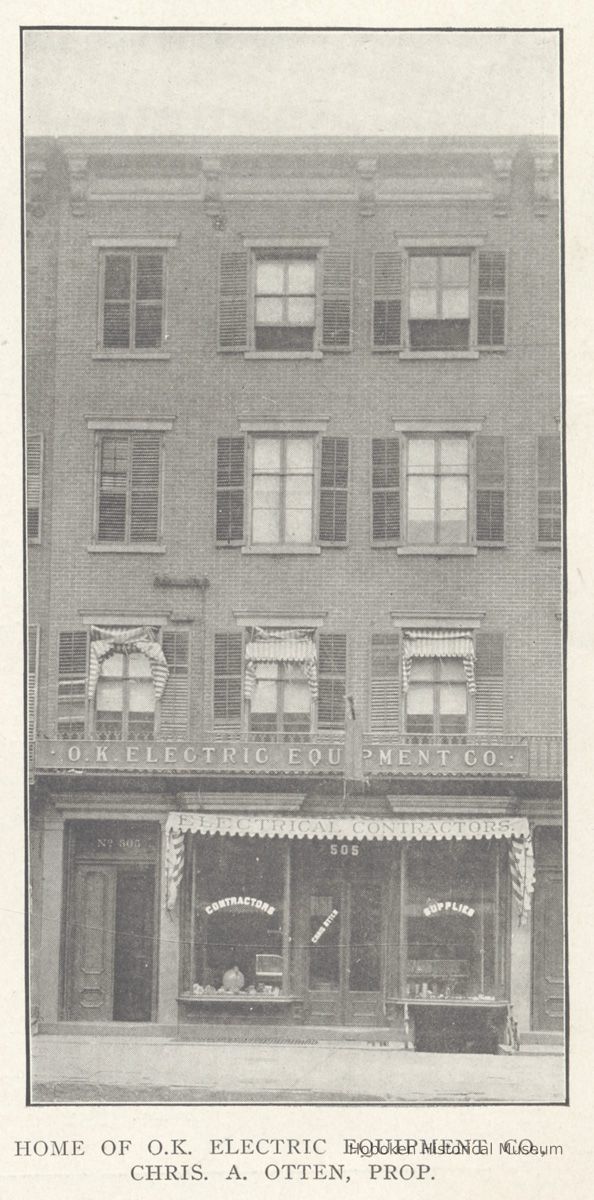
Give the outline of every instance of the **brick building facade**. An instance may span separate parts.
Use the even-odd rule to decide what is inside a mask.
[[[27,147],[27,353],[31,782],[30,798],[32,999],[43,1031],[63,1029],[68,1022],[142,1024],[190,1035],[219,1023],[415,1028],[418,1044],[461,1043],[510,1035],[510,1005],[522,1033],[559,1032],[563,1021],[562,912],[559,266],[555,139],[33,139]]]

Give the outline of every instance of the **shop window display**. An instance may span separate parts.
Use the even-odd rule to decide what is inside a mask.
[[[283,887],[285,868],[285,846],[258,838],[238,838],[213,836],[196,848],[193,887],[194,928],[192,986],[194,994],[249,995],[279,996],[284,989],[283,924]]]
[[[500,972],[498,943],[499,917],[498,909],[501,904],[498,846],[491,843],[470,842],[466,844],[447,842],[410,847],[408,854],[406,917],[407,949],[406,997],[420,1000],[495,999],[498,993]]]

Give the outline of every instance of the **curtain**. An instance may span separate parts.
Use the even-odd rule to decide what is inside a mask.
[[[265,629],[257,628],[252,631],[252,639],[247,643],[245,654],[246,660],[244,690],[245,698],[251,700],[255,688],[257,677],[256,665],[263,663],[292,663],[301,666],[309,683],[312,699],[316,700],[318,687],[317,664],[317,654],[313,631],[305,629]]]
[[[474,693],[476,689],[475,676],[475,654],[472,633],[468,631],[437,629],[435,630],[413,630],[405,631],[403,639],[403,689],[406,693],[408,689],[413,658],[441,658],[454,657],[463,659],[464,670],[469,692]]]
[[[102,663],[113,654],[119,652],[135,652],[145,655],[149,660],[156,700],[160,699],[164,691],[169,674],[168,665],[160,643],[155,640],[155,632],[151,627],[119,628],[105,628],[93,626],[91,630],[88,688],[88,700],[94,700]]]

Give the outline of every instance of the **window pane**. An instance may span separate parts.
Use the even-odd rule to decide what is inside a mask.
[[[411,288],[409,298],[409,315],[411,319],[423,320],[437,317],[437,291],[427,288]]]
[[[125,489],[126,485],[128,465],[128,440],[124,438],[103,438],[101,453],[101,484],[102,490],[112,489],[116,490]]]
[[[440,456],[442,469],[447,468],[447,472],[450,473],[456,468],[463,471],[468,469],[468,443],[466,439],[462,438],[443,438],[440,442]]]
[[[440,487],[441,495],[441,509],[443,513],[450,509],[461,509],[466,511],[468,482],[466,477],[458,475],[448,476],[441,477]],[[429,481],[423,479],[421,482],[425,484]]]
[[[299,510],[288,510],[286,514],[285,525],[285,542],[289,544],[294,544],[305,545],[311,543],[312,539],[312,521],[311,512]]]
[[[279,298],[269,297],[258,297],[256,301],[256,321],[260,324],[268,325],[283,324],[283,300]]]
[[[286,442],[286,463],[287,471],[292,472],[311,472],[313,468],[313,442],[312,438],[289,438]]]
[[[256,277],[256,291],[260,294],[282,294],[284,291],[284,280],[285,276],[284,265],[281,261],[269,261],[261,261],[257,264]]]
[[[313,480],[311,475],[289,475],[286,479],[286,506],[288,510],[297,509],[304,510],[311,510],[312,506],[312,490]]]
[[[305,297],[299,297],[297,298],[290,298],[287,303],[287,317],[288,323],[294,325],[313,326],[315,322],[315,303],[313,298]]]
[[[298,294],[302,295],[315,293],[315,263],[311,261],[296,260],[288,263],[288,292],[293,295]]]
[[[419,714],[429,714],[433,712],[433,700],[434,692],[432,686],[423,684],[410,684],[407,696],[407,712],[412,715]]]
[[[101,664],[101,677],[122,677],[124,673],[124,656],[120,653],[114,653],[103,660]]]
[[[463,660],[458,657],[452,657],[439,660],[439,678],[443,681],[465,682],[466,679]]]
[[[440,685],[438,690],[439,698],[439,711],[443,714],[462,715],[466,713],[467,709],[467,690],[465,685],[453,684]]]
[[[410,282],[412,286],[421,287],[427,287],[436,286],[437,282],[437,275],[438,259],[434,256],[411,255],[409,262],[409,272]]]
[[[121,712],[123,708],[123,684],[121,681],[99,678],[97,689],[97,698],[96,702],[97,712]]]
[[[416,473],[433,473],[435,461],[435,442],[431,439],[410,438],[408,444],[408,461],[409,471]]]
[[[436,482],[434,476],[411,476],[408,481],[408,496],[409,516],[417,510],[427,510],[433,513],[435,506],[435,490]]]
[[[272,509],[278,511],[280,502],[280,477],[276,475],[256,475],[253,481],[253,509]]]
[[[424,680],[432,680],[436,671],[434,670],[435,660],[429,659],[414,658],[411,663],[410,678],[411,681]]]
[[[278,700],[277,684],[276,681],[269,679],[259,679],[256,684],[251,701],[251,709],[252,713],[276,713]]]
[[[105,303],[103,326],[103,343],[106,348],[129,348],[130,338],[130,311],[129,304],[115,303],[110,301]]]
[[[130,295],[131,273],[131,260],[130,255],[106,255],[105,260],[104,295],[106,300],[128,299]]]
[[[155,706],[155,697],[154,686],[151,680],[131,680],[129,684],[129,708],[130,712],[144,713],[150,713],[154,712]]]
[[[146,303],[138,304],[136,308],[135,339],[135,347],[139,349],[160,347],[162,338],[162,315],[161,302],[156,303]]]
[[[259,438],[254,441],[254,470],[257,472],[277,472],[280,468],[281,444],[280,439],[276,438]]]
[[[441,262],[442,266],[442,283],[444,287],[458,286],[459,287],[468,286],[469,280],[470,260],[467,255],[458,255],[454,256],[442,256]]]
[[[128,675],[131,677],[147,678],[152,679],[152,675],[150,661],[145,654],[137,653],[131,653],[128,657]]]
[[[136,294],[138,300],[160,300],[162,296],[163,262],[162,255],[139,255],[137,261],[137,271]]]
[[[271,510],[259,509],[253,511],[252,518],[252,539],[254,543],[263,544],[278,544],[280,539],[280,529],[279,516],[278,512]]]
[[[297,682],[286,682],[284,688],[284,713],[296,713],[309,714],[311,707],[311,694],[308,682],[305,680]]]
[[[467,288],[448,288],[443,290],[442,295],[442,316],[445,318],[465,318],[469,316],[469,293]]]

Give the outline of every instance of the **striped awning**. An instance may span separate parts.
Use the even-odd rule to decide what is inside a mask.
[[[257,679],[257,665],[267,663],[284,663],[302,666],[304,674],[308,680],[313,700],[317,695],[317,654],[313,631],[305,629],[264,629],[258,628],[253,631],[253,636],[247,644],[245,652],[246,662],[244,691],[248,701],[252,697]]]
[[[528,819],[519,817],[465,817],[449,816],[414,818],[380,817],[324,817],[238,813],[170,812],[167,822],[166,872],[167,876],[167,907],[174,908],[183,873],[185,852],[185,834],[216,835],[300,839],[334,839],[342,841],[412,841],[496,839],[508,838],[511,881],[521,924],[526,922],[531,906],[531,895],[534,889],[534,863],[531,834]]]
[[[408,691],[412,662],[413,658],[449,658],[453,657],[462,659],[469,692],[475,692],[475,655],[473,637],[470,631],[439,629],[431,630],[405,630],[403,640],[403,690]]]
[[[149,661],[156,699],[160,699],[164,691],[169,675],[168,665],[160,643],[155,640],[154,630],[149,627],[108,628],[92,626],[91,633],[88,686],[87,692],[89,701],[94,699],[102,663],[114,653],[123,652],[135,652],[145,655]]]

